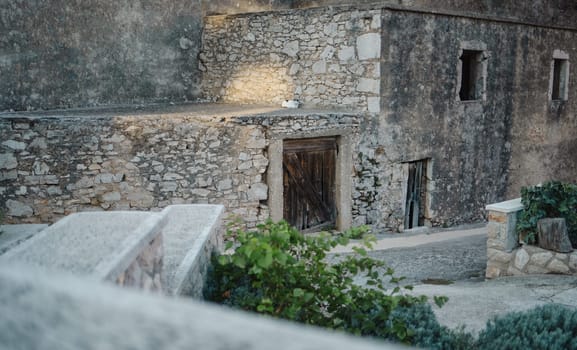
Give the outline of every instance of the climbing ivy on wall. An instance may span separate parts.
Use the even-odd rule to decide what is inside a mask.
[[[525,237],[525,241],[530,244],[536,244],[538,235],[537,232],[537,224],[540,219],[547,218],[565,218],[569,237],[574,248],[577,247],[577,185],[570,183],[564,183],[557,181],[551,181],[538,186],[528,187],[523,187],[521,191],[521,200],[524,208],[518,216],[516,228],[517,232],[521,237]]]

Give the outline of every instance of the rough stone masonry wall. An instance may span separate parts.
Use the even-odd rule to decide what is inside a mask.
[[[120,274],[116,280],[116,284],[121,286],[132,287],[148,291],[162,292],[165,287],[162,285],[161,276],[163,260],[163,237],[161,233],[145,246],[141,252],[125,271]]]
[[[97,115],[75,116],[69,112],[67,116],[51,117],[0,117],[0,208],[5,214],[5,223],[49,223],[69,213],[90,210],[160,209],[172,204],[197,203],[224,204],[228,214],[240,216],[250,227],[269,218],[268,189],[265,175],[269,162],[267,154],[269,127],[289,133],[300,130],[319,130],[342,127],[352,123],[350,119],[339,115],[233,117],[202,117],[184,114]]]
[[[203,93],[212,100],[225,102],[279,104],[286,99],[298,99],[307,106],[326,106],[374,112],[378,112],[380,104],[380,74],[381,10],[367,10],[320,8],[318,9],[286,11],[230,16],[208,16],[205,21],[201,58],[203,77]]]
[[[576,131],[575,104],[577,100],[576,89],[569,87],[569,101],[552,104],[548,93],[552,59],[555,50],[567,51],[572,60],[577,54],[572,45],[577,37],[572,31],[503,23],[497,21],[395,10],[385,10],[383,16],[383,43],[382,90],[382,110],[375,149],[382,148],[375,160],[384,166],[399,169],[403,163],[427,158],[432,166],[430,176],[430,206],[428,215],[433,225],[451,225],[484,220],[486,204],[518,196],[519,184],[535,183],[553,178],[564,180],[574,179],[576,174],[574,156],[577,145],[574,135]],[[459,94],[461,71],[459,58],[463,50],[484,51],[486,67],[484,95],[476,100],[460,101]],[[403,191],[395,190],[386,196],[400,204],[391,208],[402,208]],[[570,86],[575,86],[576,69],[571,68]]]

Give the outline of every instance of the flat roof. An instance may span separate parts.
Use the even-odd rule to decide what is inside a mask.
[[[0,119],[21,119],[68,118],[99,118],[160,116],[164,115],[169,116],[204,117],[219,118],[258,117],[272,117],[277,116],[281,117],[319,115],[353,115],[366,114],[366,112],[339,109],[335,108],[328,109],[294,108],[283,108],[279,106],[267,105],[250,105],[207,103],[189,103],[185,104],[154,104],[108,107],[73,109],[38,111],[0,112]]]

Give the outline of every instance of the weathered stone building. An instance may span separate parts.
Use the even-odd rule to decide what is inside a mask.
[[[276,219],[289,216],[309,227],[328,222],[341,227],[363,223],[395,230],[424,225],[448,225],[483,220],[485,204],[517,196],[521,186],[552,179],[573,181],[577,172],[577,110],[576,75],[571,63],[577,55],[577,28],[571,19],[577,14],[575,5],[562,0],[516,7],[513,1],[365,1],[343,6],[343,1],[223,1],[195,3],[159,0],[152,2],[126,2],[70,3],[60,9],[49,1],[32,5],[10,0],[1,10],[2,31],[8,33],[0,43],[1,109],[10,111],[132,104],[128,109],[52,112],[6,112],[0,119],[0,198],[8,222],[52,221],[65,213],[93,209],[157,209],[173,203],[221,203],[252,225],[270,216]],[[197,100],[234,104],[238,107],[208,105],[135,108],[134,103]],[[279,111],[254,105],[279,105],[284,99],[300,99],[304,109]],[[40,19],[35,6],[44,6],[56,15]],[[40,40],[52,33],[51,41]]]

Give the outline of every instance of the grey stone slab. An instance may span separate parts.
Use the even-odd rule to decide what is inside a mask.
[[[216,231],[220,225],[220,219],[224,212],[224,207],[220,205],[174,205],[166,208],[162,213],[166,218],[167,223],[163,231],[164,245],[163,284],[168,295],[180,294],[188,275],[193,267],[199,256],[208,243],[211,235],[217,234]]]
[[[0,255],[28,239],[32,237],[39,232],[49,226],[46,224],[22,224],[20,225],[0,225]]]
[[[404,347],[329,331],[241,312],[184,298],[169,298],[99,283],[93,280],[60,273],[48,274],[43,270],[30,269],[22,266],[0,264],[0,347],[7,349],[113,349],[117,350],[132,349],[146,350],[169,349],[208,349],[297,350],[301,349],[368,350],[404,349]]]
[[[61,270],[83,275],[91,275],[100,279],[106,279],[113,278],[127,268],[130,263],[138,254],[143,246],[149,243],[155,235],[159,234],[164,222],[161,215],[157,213],[139,212],[120,212],[89,212],[73,214],[64,218],[0,257],[1,263],[17,262],[44,267],[53,270]]]

